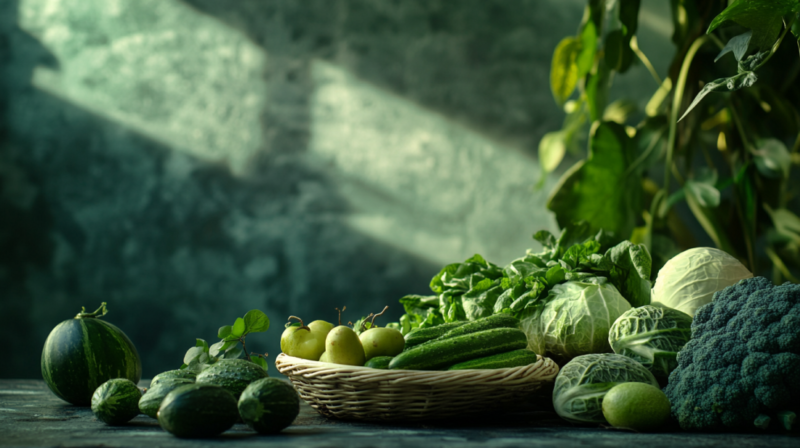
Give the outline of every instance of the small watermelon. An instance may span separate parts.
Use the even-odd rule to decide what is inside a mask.
[[[55,327],[47,338],[42,352],[41,367],[44,380],[53,393],[67,402],[77,405],[90,405],[93,392],[107,380],[117,378],[126,378],[137,384],[141,376],[141,362],[137,351],[130,339],[117,327],[98,318],[106,313],[105,302],[93,313],[80,312],[75,318],[64,321]]]
[[[194,382],[197,374],[193,371],[188,369],[177,369],[163,372],[155,376],[151,381],[150,386],[151,388],[157,385],[161,381],[165,379],[172,379],[177,378],[184,379],[188,379],[192,382]]]
[[[279,432],[290,425],[298,415],[300,406],[298,394],[290,384],[277,378],[265,378],[251,383],[242,393],[238,403],[239,414],[246,424],[261,434],[270,434]]]
[[[98,387],[92,396],[91,403],[91,409],[97,418],[109,425],[121,425],[131,420],[139,414],[138,402],[142,396],[142,394],[138,387],[132,381],[122,378],[108,380]]]
[[[268,377],[267,371],[258,365],[250,361],[242,359],[224,359],[215,363],[198,375],[196,379],[197,383],[211,384],[223,387],[231,393],[237,399],[248,385],[254,381]]]
[[[195,383],[191,379],[183,378],[162,378],[157,384],[153,385],[148,389],[138,402],[139,410],[150,417],[157,418],[157,412],[163,399],[168,393],[177,388],[185,385]]]
[[[212,437],[221,433],[232,427],[239,418],[236,401],[232,394],[222,387],[208,384],[189,384],[177,388],[167,394],[162,402],[157,414],[158,421],[161,427],[175,436],[189,438]]]

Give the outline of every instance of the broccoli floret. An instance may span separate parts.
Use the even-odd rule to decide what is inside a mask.
[[[796,406],[800,398],[800,285],[787,283],[777,287],[763,277],[743,280],[716,293],[712,301],[697,311],[692,326],[692,338],[677,355],[678,366],[671,374],[664,390],[671,403],[673,416],[684,430],[717,430],[754,428],[754,422],[764,422],[764,416],[774,416]]]

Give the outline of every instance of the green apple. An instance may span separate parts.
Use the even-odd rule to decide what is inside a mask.
[[[310,323],[307,327],[303,325],[302,320],[300,326],[291,326],[285,329],[281,337],[281,350],[287,355],[310,360],[318,360],[325,350],[325,341],[327,336],[333,325],[321,320]]]
[[[331,362],[328,360],[327,353],[328,352],[323,352],[321,356],[320,357],[319,361],[322,362]]]
[[[405,346],[405,341],[401,332],[395,329],[383,327],[375,327],[364,331],[359,337],[365,353],[366,361],[377,356],[395,356],[401,353]]]
[[[329,332],[325,342],[325,352],[328,358],[328,362],[347,365],[359,366],[363,366],[366,360],[364,350],[358,336],[349,326],[341,325],[334,328]]]

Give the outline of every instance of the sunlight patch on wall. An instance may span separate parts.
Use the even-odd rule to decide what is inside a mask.
[[[311,99],[312,128],[309,158],[339,178],[340,192],[351,204],[354,211],[348,218],[349,225],[379,240],[435,262],[446,263],[461,260],[477,252],[498,263],[505,263],[524,254],[526,249],[538,245],[531,238],[532,233],[543,228],[556,229],[554,221],[543,205],[553,179],[540,192],[533,189],[540,170],[536,161],[513,148],[505,147],[414,103],[374,87],[340,68],[322,61],[315,61],[312,69],[315,91]]]
[[[38,39],[58,60],[59,68],[36,67],[33,77],[33,85],[101,116],[121,123],[175,149],[187,152],[204,160],[229,164],[234,173],[243,173],[250,159],[262,146],[260,116],[267,94],[266,85],[262,78],[266,57],[263,51],[240,32],[175,0],[20,0],[19,26]]]

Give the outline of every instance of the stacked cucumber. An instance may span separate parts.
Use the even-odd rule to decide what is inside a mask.
[[[536,362],[537,357],[535,353],[526,349],[528,343],[524,332],[518,328],[519,322],[517,318],[506,314],[498,314],[474,321],[451,323],[417,330],[405,335],[406,349],[387,363],[374,366],[381,368],[411,370],[442,370],[493,369],[521,366]]]

